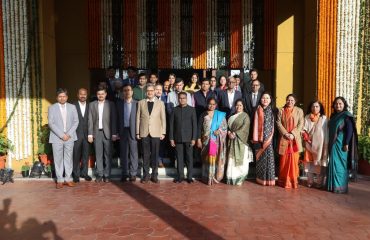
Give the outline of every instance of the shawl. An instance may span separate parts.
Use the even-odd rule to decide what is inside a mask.
[[[217,144],[217,136],[213,133],[217,130],[218,130],[223,120],[224,119],[225,119],[226,114],[227,113],[216,110],[215,109],[214,114],[212,120],[211,126],[210,128],[209,153],[210,156],[216,156],[217,154],[218,145]]]
[[[243,164],[245,145],[247,145],[247,142],[249,133],[250,123],[249,116],[245,112],[241,112],[235,119],[229,127],[230,131],[235,133],[236,137],[235,139],[230,139],[229,142],[229,154],[234,157],[235,161],[235,166],[239,166]]]

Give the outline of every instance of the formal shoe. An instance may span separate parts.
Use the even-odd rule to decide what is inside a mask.
[[[59,189],[63,188],[63,183],[57,183],[56,186],[57,189]]]
[[[103,181],[106,183],[109,183],[110,181],[109,177],[104,177]]]
[[[127,182],[128,177],[127,176],[123,176],[122,178],[121,176],[121,182]]]
[[[157,177],[152,177],[150,180],[154,183],[159,183],[159,181]]]
[[[85,181],[92,181],[92,178],[90,176],[86,175],[87,176],[83,176],[81,177],[85,179]]]
[[[143,177],[141,180],[141,183],[145,183],[144,184],[149,182],[149,177],[145,176],[147,177]]]
[[[66,185],[69,187],[74,187],[77,185],[75,183],[71,181],[72,182],[65,182],[65,186]]]
[[[190,183],[194,183],[194,180],[192,179],[187,179],[187,181],[186,179],[187,183],[192,184]]]
[[[183,182],[183,178],[178,178],[174,180],[174,183],[182,183]]]
[[[135,182],[136,180],[136,176],[131,176],[129,179],[130,182]]]
[[[76,183],[80,182],[80,179],[76,177],[74,177],[73,180],[74,183]]]
[[[96,177],[95,182],[99,183],[102,182],[102,177]]]

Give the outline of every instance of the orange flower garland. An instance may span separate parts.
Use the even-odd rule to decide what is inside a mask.
[[[158,0],[157,5],[158,3],[158,25],[157,27],[159,36],[158,37],[158,68],[171,68],[171,12],[171,0]]]
[[[207,30],[207,21],[206,17],[207,9],[207,0],[198,0],[193,2],[193,9],[192,7],[193,13],[192,36],[193,36],[192,40],[193,60],[193,67],[196,69],[206,69],[207,67],[206,62],[207,64],[207,46],[206,42],[207,36],[206,38]]]
[[[242,42],[242,1],[240,0],[231,0],[230,3],[230,28],[231,32],[230,39],[230,67],[233,68],[242,68],[242,47],[243,49]]]
[[[101,4],[100,0],[89,0],[88,3],[88,22],[89,56],[89,68],[100,68],[102,67],[101,60]]]
[[[318,72],[317,87],[318,85],[317,94],[318,99],[322,101],[324,107],[327,111],[327,114],[330,115],[331,109],[331,101],[335,98],[336,86],[336,70],[337,28],[337,0],[319,0],[318,13],[318,64],[317,69]]]
[[[277,42],[276,38],[277,38],[275,22],[276,16],[276,0],[264,0],[264,50],[263,48],[264,54],[263,69],[267,70],[271,70],[275,69],[276,43]]]

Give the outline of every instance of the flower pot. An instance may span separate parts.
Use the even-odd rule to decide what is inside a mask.
[[[95,168],[95,156],[94,155],[90,155],[88,161],[88,167],[91,168]]]
[[[28,170],[24,170],[26,171],[21,171],[21,173],[24,178],[29,177],[29,172],[31,171]]]
[[[361,158],[358,162],[359,173],[365,175],[370,176],[370,163],[366,160],[362,159]]]
[[[4,169],[5,168],[5,164],[7,156],[5,154],[4,156],[0,156],[0,169]]]
[[[48,157],[47,154],[39,154],[39,158],[40,162],[44,164],[45,165],[47,165],[48,161]]]

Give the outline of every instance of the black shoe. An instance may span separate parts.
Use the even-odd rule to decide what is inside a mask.
[[[149,182],[149,178],[147,175],[145,178],[144,176],[141,180],[141,183],[145,183],[144,184]]]
[[[128,180],[127,179],[128,177],[127,176],[123,176],[122,178],[121,176],[121,182],[127,182]]]
[[[90,176],[86,175],[87,176],[80,176],[86,180],[84,181],[92,181],[92,178]]]
[[[135,182],[136,180],[136,176],[131,176],[129,179],[130,182]]]
[[[73,182],[76,183],[80,182],[80,179],[76,177],[73,177]]]
[[[192,179],[187,179],[187,181],[186,179],[187,183],[192,184],[190,183],[194,183],[194,180]]]
[[[178,178],[174,180],[174,183],[182,183],[184,179],[182,178]]]
[[[98,176],[97,178],[96,176],[95,182],[99,183],[102,182],[102,177]]]
[[[110,181],[109,177],[104,177],[103,180],[105,183],[109,183]]]
[[[154,183],[159,183],[159,181],[157,177],[152,177],[150,180]]]

